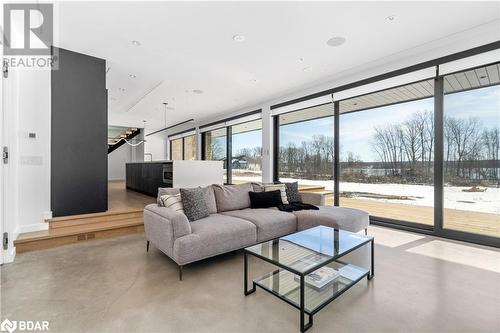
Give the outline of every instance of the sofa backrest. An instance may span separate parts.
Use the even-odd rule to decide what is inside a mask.
[[[251,183],[243,183],[245,184],[231,185],[212,185],[215,195],[217,206],[217,211],[220,212],[250,208],[250,201],[249,192],[253,191],[253,187]]]
[[[210,214],[214,214],[217,213],[217,207],[216,200],[214,192],[212,185],[208,185],[210,186],[202,187],[202,188],[204,192],[205,202],[208,208]],[[179,188],[159,188],[158,190],[157,203],[160,204],[160,197],[163,195],[171,195],[180,193]]]

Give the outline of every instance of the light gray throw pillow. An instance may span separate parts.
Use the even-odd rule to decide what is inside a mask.
[[[200,187],[196,188],[188,189],[180,189],[180,193],[184,212],[190,222],[198,220],[209,216],[209,211],[207,206],[205,202],[205,197],[203,189]]]
[[[217,208],[218,212],[220,212],[250,208],[250,201],[249,192],[253,191],[252,183],[243,183],[245,184],[231,185],[212,185],[213,187],[217,204]]]

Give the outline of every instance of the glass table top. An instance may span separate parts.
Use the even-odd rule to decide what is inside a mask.
[[[348,253],[354,249],[370,242],[374,237],[358,234],[325,226],[318,226],[313,228],[294,233],[277,239],[265,242],[246,248],[245,250],[257,256],[283,266],[291,269],[299,273],[305,273],[322,266],[325,262],[339,258]]]

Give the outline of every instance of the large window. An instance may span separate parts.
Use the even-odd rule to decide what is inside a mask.
[[[235,125],[231,127],[232,142],[231,143],[232,159],[231,163],[232,177],[232,184],[255,181],[259,183],[262,179],[262,119],[256,120]]]
[[[196,141],[196,136],[195,134],[193,135],[187,136],[183,138],[184,142],[184,154],[183,159],[186,160],[195,160],[196,158],[196,146],[197,148]]]
[[[333,171],[334,147],[334,112],[332,102],[322,105],[278,115],[279,128],[278,176],[280,181],[286,182],[293,181],[298,181],[301,190],[306,190],[327,193],[327,204],[333,204],[333,192],[334,188]]]
[[[444,177],[443,228],[458,231],[500,237],[500,163],[499,159],[500,149],[500,94],[499,77],[500,69],[498,64],[454,74],[444,76],[445,97],[444,102],[444,152],[443,156],[444,168],[443,173]]]
[[[196,160],[196,146],[197,148],[196,139],[196,134],[190,135],[174,139],[170,139],[170,160]]]
[[[209,160],[224,161],[224,182],[227,182],[227,130],[226,127],[203,133],[204,139],[204,159]]]
[[[171,146],[171,155],[170,159],[173,160],[182,160],[183,158],[183,145],[182,138],[178,138],[180,139],[171,140],[170,142]]]
[[[369,212],[372,216],[433,226],[434,222],[434,188],[433,184],[434,152],[434,144],[433,79],[411,84],[345,100],[340,102],[340,206],[356,208]]]

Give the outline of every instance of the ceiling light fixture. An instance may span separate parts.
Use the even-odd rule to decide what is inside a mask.
[[[129,77],[134,79],[134,78],[138,77],[137,76],[133,74],[129,74]]]
[[[131,41],[132,45],[137,46],[141,46],[142,44],[137,40],[133,40]]]
[[[232,37],[234,41],[238,42],[242,42],[246,40],[246,37],[242,35],[237,34]]]
[[[192,90],[193,93],[198,94],[202,94],[203,92],[203,91],[199,89],[196,89]]]
[[[394,22],[397,18],[397,16],[393,15],[391,15],[385,18],[386,23],[387,22]]]
[[[167,127],[167,107],[168,103],[167,102],[163,102],[163,104],[165,108],[164,113],[164,117],[165,127]]]
[[[121,87],[117,89],[121,92],[125,92],[125,88],[121,88]]]
[[[337,47],[345,43],[346,42],[346,38],[338,36],[334,36],[327,41],[327,45],[331,46],[332,47]]]

